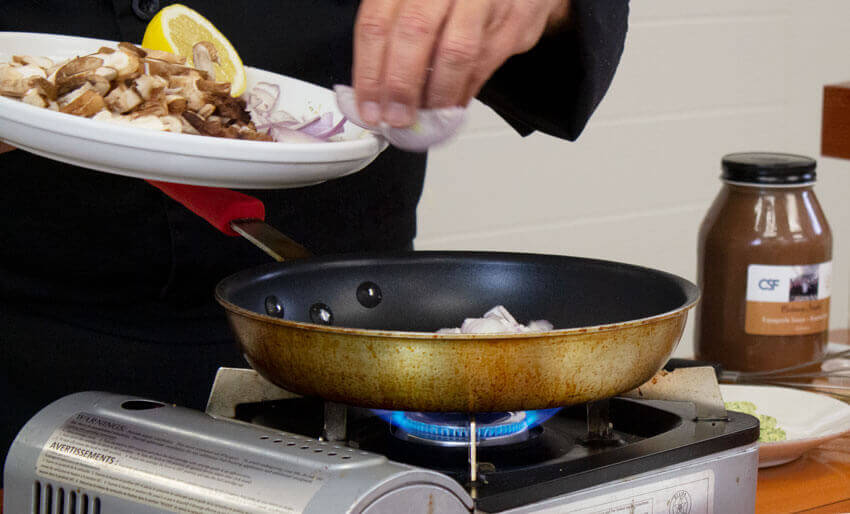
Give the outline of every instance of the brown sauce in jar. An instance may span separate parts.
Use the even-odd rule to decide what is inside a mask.
[[[723,160],[723,186],[702,223],[699,235],[698,260],[698,280],[703,296],[697,309],[695,351],[697,359],[718,362],[728,369],[740,371],[757,371],[778,369],[815,360],[823,355],[827,344],[832,248],[832,236],[825,217],[814,193],[815,161],[803,156],[768,153],[728,154]]]

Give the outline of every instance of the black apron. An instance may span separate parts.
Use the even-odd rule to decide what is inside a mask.
[[[48,160],[17,150],[0,156],[0,198],[5,212],[0,218],[0,392],[5,400],[0,415],[0,463],[17,430],[40,408],[59,397],[81,390],[103,390],[138,395],[201,409],[218,366],[244,366],[212,294],[215,282],[235,271],[269,261],[268,257],[240,238],[229,239],[143,181],[86,170]],[[628,9],[626,0],[575,0],[572,25],[526,54],[512,58],[486,86],[480,97],[524,135],[535,128],[565,139],[576,139],[609,85],[622,50]],[[367,170],[313,187],[275,191],[247,191],[265,202],[268,222],[318,254],[357,251],[383,251],[410,248],[415,234],[415,210],[423,185],[426,156],[388,148]],[[326,86],[350,83],[353,24],[358,2],[349,0],[254,0],[239,2],[189,0],[181,2],[203,13],[231,40],[245,63]],[[149,17],[170,2],[150,0],[3,0],[0,4],[0,30],[43,32],[140,42]]]

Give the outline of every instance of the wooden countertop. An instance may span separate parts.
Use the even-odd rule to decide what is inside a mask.
[[[772,468],[759,469],[756,508],[756,514],[777,514],[802,512],[819,514],[846,513],[850,512],[850,436],[845,436],[808,452],[798,460]]]
[[[816,514],[850,513],[850,434],[825,444],[818,448],[811,450],[795,461],[775,467],[759,470],[756,509],[756,514],[778,514],[802,512]],[[830,331],[830,341],[838,343],[850,344],[850,329]]]

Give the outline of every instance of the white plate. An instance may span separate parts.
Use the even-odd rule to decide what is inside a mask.
[[[14,99],[0,97],[0,141],[48,158],[100,171],[141,178],[198,185],[239,188],[288,188],[314,184],[353,173],[365,167],[386,148],[386,143],[368,132],[348,122],[339,142],[297,144],[239,140],[170,133],[120,126],[30,106]],[[45,34],[0,32],[0,62],[9,62],[13,55],[47,56],[58,60],[94,52],[101,46],[115,46],[115,42],[93,39]],[[333,91],[305,82],[247,66],[248,92],[258,81],[278,84],[281,89],[281,107],[298,117],[314,112],[333,111],[338,120],[340,116]]]
[[[778,427],[786,432],[787,440],[767,443],[759,443],[759,467],[768,467],[786,463],[795,460],[807,451],[835,438],[850,433],[850,405],[828,396],[784,387],[721,384],[720,388],[724,401],[749,401],[756,405],[758,414],[768,415],[776,418]]]

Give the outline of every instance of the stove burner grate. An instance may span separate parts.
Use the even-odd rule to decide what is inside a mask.
[[[442,446],[460,446],[469,444],[470,436],[470,415],[465,413],[429,413],[375,410],[375,412],[393,427],[392,432],[398,439]],[[497,445],[513,443],[529,439],[529,429],[538,425],[556,413],[559,408],[541,410],[487,413],[478,413],[474,415],[476,423],[476,437],[479,445]]]

